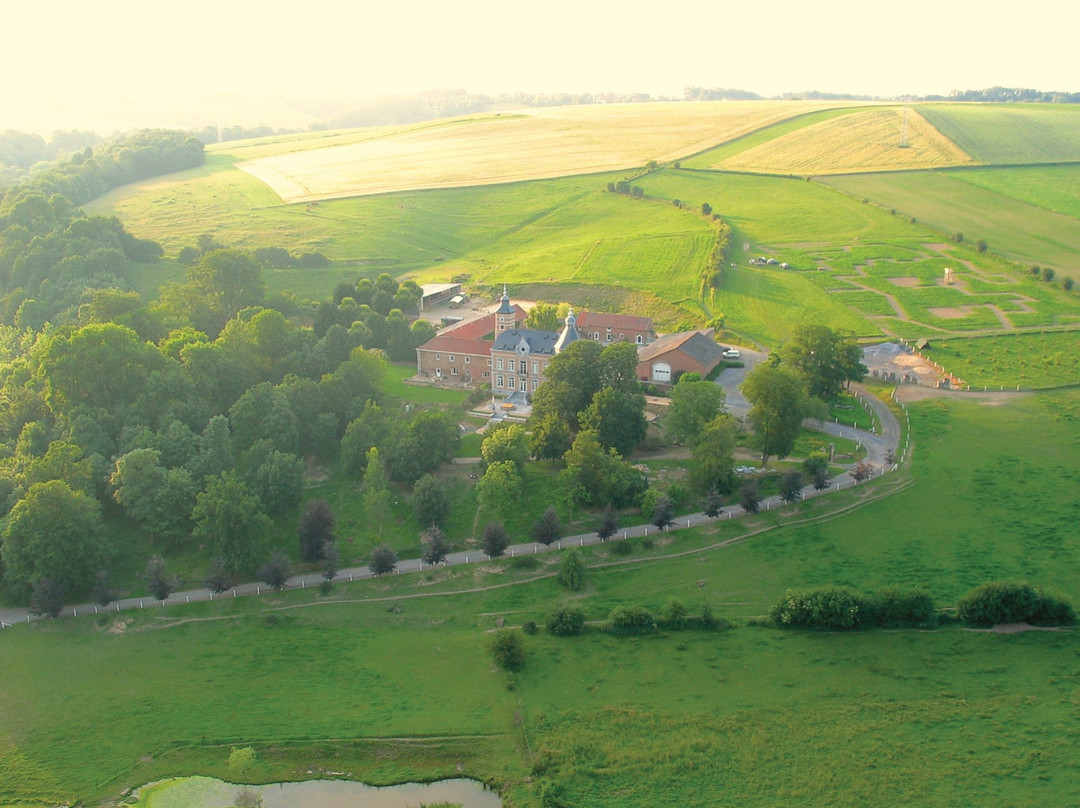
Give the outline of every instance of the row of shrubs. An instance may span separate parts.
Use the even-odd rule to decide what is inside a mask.
[[[871,628],[927,628],[936,626],[942,621],[931,594],[919,588],[886,587],[871,595],[863,595],[844,587],[826,586],[807,590],[787,590],[782,599],[771,608],[768,615],[771,622],[780,627],[837,630],[849,630]],[[989,582],[976,587],[957,602],[955,619],[969,625],[986,626],[1004,623],[1026,622],[1045,625],[1061,625],[1075,622],[1075,611],[1068,601],[1044,593],[1027,583],[1005,582]]]
[[[727,627],[727,623],[714,617],[710,606],[707,602],[703,603],[698,614],[691,614],[685,604],[675,599],[669,599],[656,615],[640,605],[625,606],[620,605],[613,608],[606,621],[598,626],[600,630],[619,635],[650,633],[659,630],[715,630]],[[553,607],[546,617],[545,628],[553,635],[562,637],[579,635],[584,631],[586,620],[585,612],[580,606],[569,603],[560,603]],[[535,624],[526,624],[525,631],[530,632],[537,630]]]

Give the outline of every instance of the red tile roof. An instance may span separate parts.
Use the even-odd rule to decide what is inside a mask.
[[[473,320],[465,321],[448,326],[439,333],[471,339],[479,339],[495,331],[495,314],[492,313]],[[518,304],[512,306],[515,316],[515,322],[519,323],[524,320],[526,313]]]
[[[451,334],[439,334],[421,346],[417,350],[481,356],[489,357],[493,341],[465,338]]]

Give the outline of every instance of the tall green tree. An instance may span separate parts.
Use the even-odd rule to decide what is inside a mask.
[[[646,435],[647,425],[644,413],[645,409],[645,398],[642,394],[612,387],[605,387],[596,393],[588,407],[578,415],[582,429],[595,431],[600,442],[604,447],[612,449],[624,456],[629,454],[639,445]]]
[[[418,524],[422,526],[435,525],[441,525],[449,514],[451,503],[444,482],[427,473],[417,481],[413,488],[413,502]]]
[[[228,570],[232,573],[248,572],[254,564],[257,544],[263,533],[270,529],[272,523],[262,510],[262,503],[231,470],[206,479],[204,490],[197,496],[192,515],[195,522],[194,536],[208,545],[213,553],[222,557]]]
[[[725,493],[733,491],[736,485],[736,476],[734,470],[734,453],[738,431],[738,423],[730,416],[725,414],[716,416],[701,427],[693,441],[692,456],[689,466],[689,481],[692,488],[701,495],[712,491]]]
[[[334,528],[336,519],[329,505],[326,500],[319,499],[307,501],[301,514],[298,530],[298,535],[300,546],[300,556],[302,561],[312,561],[319,560],[327,546],[335,541]]]
[[[861,362],[862,350],[851,334],[835,331],[827,326],[814,324],[804,324],[796,327],[791,340],[781,347],[779,353],[782,364],[795,369],[805,377],[808,395],[827,401],[835,398],[849,381],[862,381],[868,370]]]
[[[572,437],[568,423],[555,413],[550,413],[532,423],[532,431],[530,441],[530,449],[532,456],[538,459],[554,460],[562,457],[572,444]]]
[[[261,267],[255,259],[245,253],[230,249],[215,249],[203,254],[188,271],[188,282],[210,305],[222,325],[243,308],[261,303],[265,293]]]
[[[674,440],[685,443],[689,443],[704,430],[705,426],[725,410],[726,397],[723,388],[716,384],[706,381],[686,381],[684,376],[672,391],[666,419],[667,434]]]
[[[524,466],[530,455],[529,438],[524,428],[518,424],[510,424],[502,428],[489,432],[485,437],[481,445],[481,454],[485,463],[489,464],[506,460],[513,462],[519,471],[523,470]]]
[[[600,354],[600,386],[613,388],[617,390],[629,393],[636,392],[639,385],[637,378],[638,355],[636,346],[631,343],[619,341],[610,344],[603,348]]]
[[[524,328],[535,330],[554,332],[560,330],[559,305],[539,302],[533,306],[527,314],[523,324]]]
[[[374,447],[368,451],[366,468],[362,485],[364,509],[368,520],[373,530],[381,535],[383,524],[389,516],[390,510],[390,496],[385,473],[378,449]]]
[[[537,391],[533,401],[533,411],[539,419],[551,412],[559,413],[573,428],[577,428],[577,414],[588,406],[596,392],[602,388],[600,355],[604,350],[600,344],[591,340],[579,339],[551,359],[545,373],[545,381]],[[553,386],[549,392],[543,389],[549,385]]]
[[[33,584],[42,578],[48,578],[70,595],[88,591],[108,554],[108,546],[103,537],[100,508],[96,500],[58,480],[33,484],[11,510],[3,527],[0,554],[3,564],[6,588],[13,600],[24,602],[29,598]]]
[[[492,519],[507,521],[520,505],[522,494],[522,483],[520,475],[513,461],[499,461],[489,465],[484,475],[477,483],[478,501],[481,513]]]
[[[770,456],[786,457],[792,450],[800,430],[807,398],[802,375],[794,369],[768,361],[760,364],[748,374],[742,386],[743,393],[752,406],[748,414],[761,445],[762,463],[766,462]]]

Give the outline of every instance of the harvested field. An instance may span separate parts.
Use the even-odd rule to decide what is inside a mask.
[[[730,170],[746,170],[781,173],[822,174],[898,170],[966,165],[974,162],[970,157],[913,109],[904,110],[895,107],[857,111],[811,125],[725,159],[717,167]]]
[[[393,130],[386,136],[332,145],[311,138],[276,144],[280,152],[239,163],[238,167],[270,186],[286,203],[427,188],[474,186],[644,167],[649,160],[670,161],[706,149],[785,119],[824,106],[810,102],[728,102],[723,103],[623,105],[553,108],[520,114],[451,121],[406,131]]]

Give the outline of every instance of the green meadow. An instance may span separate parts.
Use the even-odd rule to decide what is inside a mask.
[[[1075,260],[1080,247],[1080,220],[1073,215],[1049,210],[1023,198],[1031,199],[1033,190],[1020,191],[1008,181],[1011,170],[991,171],[973,170],[970,178],[965,170],[932,172],[898,172],[822,178],[815,180],[858,199],[867,198],[884,208],[892,209],[938,230],[937,241],[960,232],[968,243],[985,240],[990,250],[1024,265],[1050,266],[1067,275],[1076,276],[1080,271]],[[1043,176],[1061,191],[1075,172],[1073,167],[1043,168]],[[996,177],[1000,181],[981,184],[979,178]],[[1072,198],[1066,190],[1057,197]],[[1016,174],[1022,176],[1027,169],[1015,169]],[[1063,171],[1059,178],[1054,172]]]
[[[1075,219],[1080,219],[1080,165],[1059,165],[974,169],[951,172],[952,177],[998,194]]]
[[[540,806],[539,790],[557,787],[564,805],[772,805],[827,795],[831,804],[853,806],[907,799],[922,804],[1064,804],[1077,783],[1075,697],[1080,678],[1073,631],[1001,635],[945,628],[930,632],[791,633],[749,624],[788,588],[834,583],[869,592],[888,584],[925,586],[943,606],[987,578],[1025,579],[1056,593],[1080,590],[1080,542],[1076,537],[1080,393],[1073,391],[994,399],[933,399],[909,405],[915,444],[910,470],[853,490],[739,521],[632,542],[630,555],[615,554],[611,543],[582,551],[589,568],[585,590],[569,593],[553,580],[556,554],[336,586],[328,597],[312,590],[15,627],[1,632],[0,804],[100,801],[142,782],[196,773],[225,777],[230,746],[253,745],[259,757],[253,780],[302,779],[311,770],[339,771],[371,782],[464,773],[499,787],[510,806]],[[719,632],[684,631],[626,639],[591,631],[576,639],[526,634],[526,667],[511,676],[492,667],[485,637],[496,624],[542,623],[550,604],[572,598],[596,621],[617,604],[638,604],[657,611],[671,597],[696,610],[703,601],[733,627]]]
[[[941,132],[978,161],[988,164],[1014,164],[1080,161],[1080,110],[1069,104],[929,104],[918,106],[918,110]]]
[[[960,338],[936,341],[930,354],[934,360],[976,389],[984,387],[991,389],[1040,389],[1080,384],[1080,331],[1061,331],[1030,334],[1011,334],[971,339]]]

